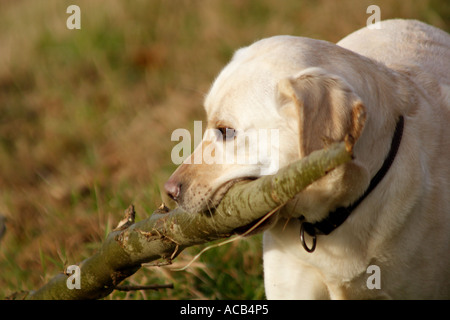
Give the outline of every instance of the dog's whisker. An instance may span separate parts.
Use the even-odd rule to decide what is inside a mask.
[[[218,206],[213,204],[212,200],[208,200],[206,204],[207,206],[208,211],[213,222],[215,225],[215,216],[216,214],[221,215],[223,214],[219,211],[221,210],[217,210]],[[211,205],[213,206],[210,206]]]

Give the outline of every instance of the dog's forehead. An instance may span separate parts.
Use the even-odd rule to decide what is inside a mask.
[[[273,107],[273,87],[266,83],[262,83],[250,77],[246,79],[242,78],[238,79],[229,78],[222,81],[218,79],[214,88],[208,95],[204,104],[207,115],[208,121],[216,121],[227,122],[231,125],[237,126],[240,125],[244,126],[253,120],[257,120],[263,113],[267,114],[276,111]]]
[[[317,55],[312,49],[314,40],[305,38],[288,36],[276,36],[258,41],[247,47],[242,48],[236,51],[232,59],[218,75],[204,101],[204,105],[209,119],[228,113],[245,115],[251,118],[260,116],[265,112],[267,117],[273,109],[273,103],[277,83],[282,79],[293,75],[311,64],[311,57],[313,58]],[[317,48],[319,43],[314,43]]]
[[[205,99],[204,105],[209,121],[215,119],[232,123],[245,125],[244,121],[247,122],[260,117],[264,113],[267,115],[276,110],[273,106],[274,94],[277,79],[266,65],[265,67],[263,62],[257,61],[241,61],[235,59],[223,69],[212,85],[210,90]]]

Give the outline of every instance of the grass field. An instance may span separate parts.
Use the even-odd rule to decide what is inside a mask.
[[[76,263],[92,255],[99,247],[106,234],[116,225],[129,204],[135,204],[138,219],[145,219],[161,202],[160,188],[175,168],[170,159],[170,152],[175,143],[170,140],[171,132],[177,128],[193,129],[193,120],[204,120],[202,100],[215,76],[230,58],[234,50],[259,39],[278,34],[299,35],[336,42],[350,32],[365,26],[368,15],[365,8],[376,3],[381,9],[381,18],[415,18],[450,31],[450,4],[447,0],[399,1],[280,1],[256,0],[190,1],[186,0],[144,1],[74,1],[48,0],[44,1],[0,1],[0,214],[6,218],[6,234],[0,241],[0,299],[16,291],[37,289],[67,265]],[[107,299],[264,299],[261,235],[208,251],[188,271],[176,272],[167,267],[143,268],[126,282],[133,284],[174,283],[174,289],[133,293],[114,292]],[[68,30],[66,7],[75,3],[81,8],[81,30]],[[190,248],[174,261],[177,267],[186,264],[201,248]]]

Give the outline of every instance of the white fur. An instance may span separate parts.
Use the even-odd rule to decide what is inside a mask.
[[[339,140],[349,133],[358,138],[354,149],[355,161],[335,170],[303,191],[280,212],[272,227],[264,235],[264,266],[266,294],[269,299],[293,299],[450,298],[450,76],[450,36],[444,32],[419,22],[407,20],[389,20],[381,23],[381,30],[364,28],[348,36],[337,44],[299,37],[281,36],[265,39],[237,51],[232,60],[217,77],[205,101],[209,128],[224,125],[234,128],[276,128],[280,131],[279,162],[283,166],[325,145],[324,140]],[[206,209],[220,200],[219,192],[227,181],[254,175],[258,165],[244,167],[232,164],[218,165],[182,165],[168,181],[182,183],[183,189],[178,200],[181,206],[194,212]],[[310,222],[320,220],[337,207],[350,204],[362,194],[388,154],[397,119],[401,114],[405,119],[403,138],[393,165],[380,183],[340,227],[327,236],[318,236],[316,252],[308,253],[300,245],[299,232],[300,224],[295,217],[302,215]],[[381,289],[367,288],[367,267],[374,264],[380,268]],[[366,121],[361,134],[355,127],[354,116],[362,112],[366,115]]]

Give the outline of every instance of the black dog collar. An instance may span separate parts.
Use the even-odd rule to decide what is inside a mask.
[[[402,115],[398,120],[391,144],[390,150],[382,166],[376,174],[371,180],[369,186],[362,196],[351,205],[347,207],[339,207],[334,211],[329,213],[327,217],[320,221],[313,223],[304,221],[304,215],[299,218],[301,222],[300,236],[302,245],[307,252],[312,252],[315,250],[316,242],[316,235],[328,235],[343,223],[357,206],[370,194],[387,173],[393,162],[399,148],[402,137],[404,125],[404,119]],[[313,243],[311,247],[306,246],[304,231],[312,237]]]

